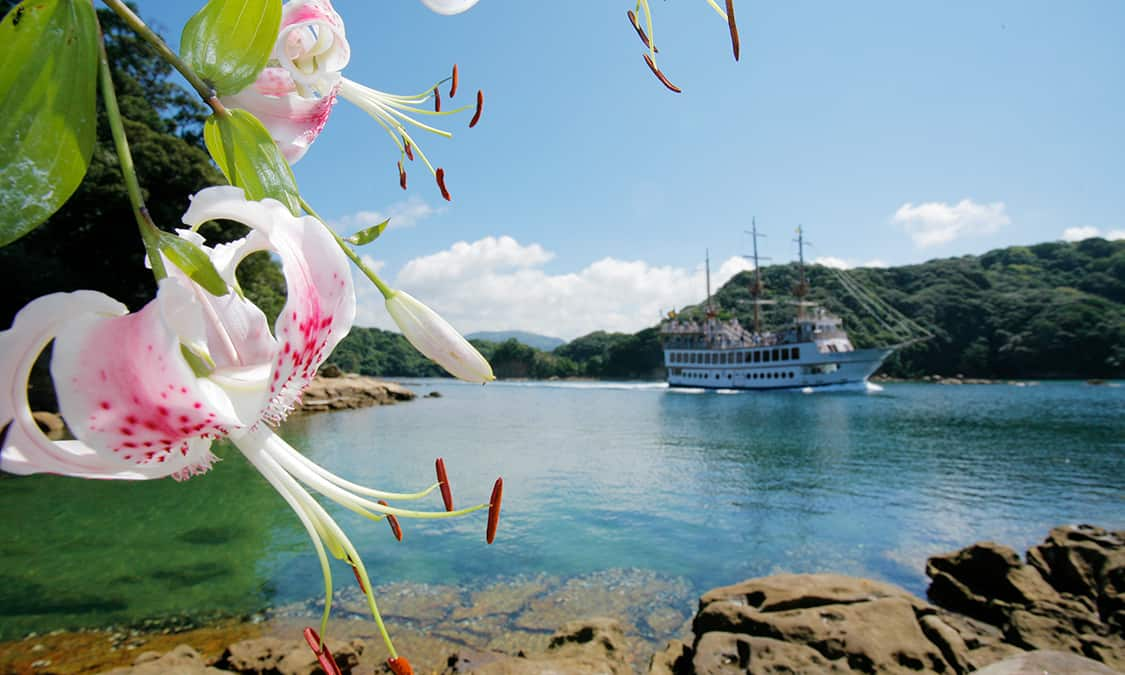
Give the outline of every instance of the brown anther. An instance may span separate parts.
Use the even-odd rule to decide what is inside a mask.
[[[394,658],[389,658],[387,661],[387,665],[395,675],[413,675],[413,670],[408,660],[404,657],[400,657]]]
[[[434,112],[441,112],[441,100],[440,93],[436,85],[433,89],[434,103]]]
[[[363,592],[366,593],[366,588],[361,578],[358,567],[352,564],[353,573],[362,593]]]
[[[407,157],[410,161],[414,161],[414,156],[412,150],[412,146],[409,140],[404,140],[404,152]]]
[[[658,52],[658,50],[653,47],[647,35],[638,22],[635,13],[631,10],[627,11],[627,15],[631,23],[645,47]]]
[[[403,535],[401,527],[395,515],[387,513],[385,516],[389,524],[393,534],[398,541],[402,541]],[[388,506],[388,503],[384,500],[379,500],[378,503],[384,506]]]
[[[447,201],[451,201],[451,197],[449,192],[445,185],[444,178],[444,168],[438,168],[435,173],[435,177],[443,198]]]
[[[733,53],[735,60],[738,61],[740,54],[740,41],[735,18],[733,0],[726,0],[726,11],[730,33]]]
[[[317,659],[322,669],[326,675],[342,675],[342,673],[326,644],[323,644],[319,636],[314,629],[307,626],[304,630],[304,636]]]
[[[438,482],[439,480],[441,494],[444,506],[447,512],[452,512],[454,509],[450,486],[443,458],[438,457],[435,462],[435,466]]]
[[[454,64],[452,69],[451,84],[448,96],[453,99],[457,91],[458,87],[458,68],[457,64]]]
[[[484,99],[482,90],[478,90],[477,94],[476,109],[474,114],[469,124],[469,128],[473,128],[480,120],[482,113]]]
[[[489,504],[489,508],[487,520],[486,541],[489,544],[493,543],[495,537],[498,524],[502,500],[503,482],[502,478],[498,478],[494,485]]]
[[[403,190],[407,190],[407,175],[404,169],[401,160],[397,163],[399,174],[399,179],[400,185]]]
[[[681,89],[669,81],[667,77],[657,68],[651,58],[648,54],[644,54],[644,60],[657,78],[670,90],[676,93],[682,93]]]

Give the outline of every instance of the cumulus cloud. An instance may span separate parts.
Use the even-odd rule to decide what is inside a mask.
[[[903,227],[918,247],[929,247],[944,244],[963,237],[992,233],[1011,222],[1003,202],[980,204],[967,198],[955,204],[940,202],[928,202],[919,204],[905,203],[893,215],[892,222]]]
[[[346,215],[331,222],[335,229],[345,236],[378,224],[390,218],[389,228],[411,227],[441,211],[418,197],[413,196],[406,200],[394,203],[382,210],[368,211],[359,211],[355,213]]]
[[[849,269],[857,267],[867,267],[884,268],[889,266],[885,261],[878,259],[871,259],[864,262],[858,262],[833,256],[821,256],[814,258],[813,263],[839,269]]]
[[[1101,237],[1111,240],[1125,239],[1125,230],[1120,229],[1107,231],[1103,234],[1100,228],[1093,226],[1078,226],[1064,229],[1061,237],[1064,241],[1071,242],[1075,242],[1094,237]]]
[[[602,258],[575,272],[549,273],[542,266],[555,256],[536,243],[524,245],[507,235],[454,244],[449,249],[408,261],[393,283],[434,308],[462,332],[515,329],[570,339],[597,330],[632,332],[656,324],[665,311],[704,300],[706,286],[704,265],[691,268],[651,265],[643,261]],[[382,302],[362,284],[358,288],[361,298],[360,324],[390,327],[380,315]],[[712,289],[716,289],[738,272],[751,267],[743,258],[733,257],[719,263],[712,273]],[[375,311],[366,306],[376,302]]]

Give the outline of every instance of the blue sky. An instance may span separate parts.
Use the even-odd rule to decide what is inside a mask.
[[[444,18],[409,0],[337,0],[353,51],[345,77],[395,94],[418,92],[459,64],[462,85],[456,101],[469,103],[477,87],[485,91],[485,114],[476,129],[467,129],[468,115],[441,120],[456,138],[419,138],[434,164],[444,167],[453,201],[447,204],[420,166],[410,171],[410,190],[397,187],[397,152],[375,122],[347,102],[338,103],[324,132],[294,169],[303,192],[320,213],[345,229],[391,214],[393,228],[364,251],[388,280],[433,305],[464,331],[518,328],[570,338],[595,329],[635,330],[655,322],[661,310],[702,298],[700,262],[709,247],[716,276],[733,274],[750,243],[744,233],[753,215],[768,236],[761,251],[779,263],[794,257],[793,228],[801,223],[814,245],[809,254],[847,264],[899,264],[1087,234],[1124,237],[1125,77],[1125,3],[1113,1],[867,2],[735,2],[742,38],[742,61],[732,61],[726,26],[703,0],[653,1],[659,65],[685,92],[671,95],[655,80],[642,61],[643,48],[624,16],[629,0],[540,1],[485,0],[465,14]],[[141,13],[163,27],[172,44],[196,3],[140,1]],[[364,286],[359,323],[386,326],[377,296]]]

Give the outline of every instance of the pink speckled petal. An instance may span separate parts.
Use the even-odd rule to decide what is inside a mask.
[[[349,331],[355,315],[355,295],[347,259],[325,226],[312,217],[293,217],[283,205],[273,200],[247,201],[241,189],[230,187],[206,188],[195,196],[183,220],[188,226],[214,219],[230,219],[248,225],[267,238],[270,250],[279,256],[287,284],[287,301],[275,324],[274,333],[278,347],[271,365],[269,389],[270,402],[262,413],[265,419],[273,421],[284,417],[335,346]],[[230,255],[224,266],[236,263],[237,256]]]
[[[290,164],[297,162],[305,153],[324,127],[336,102],[339,88],[339,75],[325,95],[318,97],[301,97],[290,75],[282,68],[272,67],[263,69],[255,83],[236,94],[224,97],[222,101],[227,107],[244,109],[255,115],[267,129]]]
[[[27,384],[31,366],[48,342],[57,335],[62,334],[82,342],[84,335],[83,327],[106,321],[120,321],[127,310],[124,306],[103,294],[91,291],[79,291],[72,293],[56,293],[36,299],[21,310],[10,329],[0,334],[0,377],[5,385],[0,390],[0,425],[12,421],[0,455],[0,470],[15,474],[53,473],[86,478],[115,479],[146,479],[177,475],[182,477],[205,468],[213,459],[208,450],[209,441],[194,439],[189,442],[189,452],[176,457],[174,461],[150,462],[125,460],[116,453],[78,441],[53,442],[45,437],[32,418],[27,399]],[[68,390],[64,383],[74,385],[74,379],[57,380],[58,363],[66,361],[67,346],[56,343],[51,369],[56,376],[56,389],[61,401],[81,398],[85,392]],[[60,405],[70,427],[74,429],[81,426],[81,417],[67,417],[84,406]],[[109,351],[121,355],[121,345],[115,344]]]
[[[94,451],[105,473],[141,471],[148,477],[168,476],[209,466],[212,460],[208,450],[210,439],[221,437],[242,423],[234,414],[226,395],[212,382],[196,377],[181,354],[179,337],[164,317],[175,312],[199,312],[199,308],[167,290],[178,285],[176,279],[163,280],[157,299],[133,314],[108,318],[88,314],[72,319],[55,340],[51,368],[61,412],[77,440]],[[175,307],[164,306],[174,300]]]

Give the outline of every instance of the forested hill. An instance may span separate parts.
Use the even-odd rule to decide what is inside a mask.
[[[1125,374],[1125,242],[1093,238],[1077,243],[1055,242],[993,250],[983,255],[941,259],[895,268],[860,268],[846,271],[847,276],[934,333],[934,339],[907,347],[887,362],[882,371],[899,377],[931,374],[1010,378],[1043,377],[1119,377]],[[853,342],[859,347],[896,342],[842,285],[835,270],[816,265],[809,266],[810,298],[842,316]],[[748,288],[753,274],[745,271],[731,280],[716,293],[716,303],[725,311],[749,323],[752,312]],[[763,267],[762,274],[767,295],[783,301],[797,280],[798,268],[792,265]],[[792,312],[792,306],[777,304],[764,307],[767,325],[780,325]],[[698,307],[687,310],[688,315],[700,312]]]
[[[1125,242],[1095,238],[1076,243],[1051,243],[994,250],[983,255],[934,260],[920,264],[891,268],[860,268],[846,271],[847,277],[930,330],[934,338],[907,347],[887,361],[882,372],[895,376],[946,375],[1005,378],[1096,377],[1125,377]],[[655,326],[634,334],[594,332],[547,353],[512,340],[503,342],[473,341],[492,363],[499,377],[550,377],[663,378],[660,340]],[[372,329],[355,329],[331,357],[342,368],[380,375],[437,375],[440,371],[413,352],[400,335]],[[859,347],[899,342],[842,286],[838,272],[815,264],[807,268],[812,300],[841,315],[854,343]],[[764,267],[762,273],[767,297],[781,302],[764,307],[766,326],[782,326],[793,317],[793,306],[784,303],[799,274],[795,264]],[[753,273],[743,272],[724,285],[714,297],[722,316],[734,316],[751,326],[752,307],[748,290]],[[702,305],[682,309],[680,317],[699,317]]]

